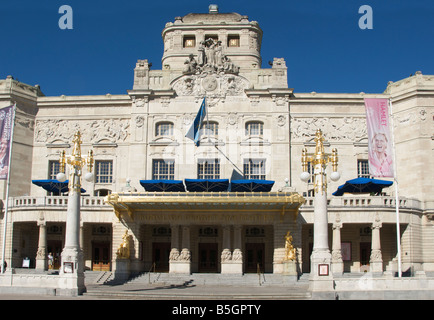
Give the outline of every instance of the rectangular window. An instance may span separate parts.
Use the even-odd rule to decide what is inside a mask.
[[[228,38],[228,47],[239,47],[240,45],[240,39],[239,35],[229,35]]]
[[[198,179],[219,179],[220,177],[220,166],[219,159],[202,159],[198,161]]]
[[[244,179],[257,179],[264,180],[266,179],[265,168],[265,159],[244,159]]]
[[[95,172],[96,180],[95,178],[96,183],[112,183],[113,181],[113,162],[110,160],[105,160],[101,161],[95,161]]]
[[[174,178],[174,167],[175,163],[174,160],[153,159],[153,164],[153,173],[152,171],[153,180],[173,180]]]
[[[308,171],[307,171],[310,175],[310,177],[308,181],[308,183],[313,183],[314,181],[314,167],[312,163],[313,162],[308,161],[307,164]]]
[[[184,48],[189,48],[193,47],[194,48],[196,44],[195,41],[195,36],[184,36],[184,39],[183,44]]]
[[[357,160],[357,172],[359,179],[360,177],[365,178],[371,178],[370,174],[369,173],[369,164],[368,160]]]
[[[54,160],[50,160],[49,163],[48,179],[50,179],[55,180],[57,175],[59,172],[60,165],[59,161]]]

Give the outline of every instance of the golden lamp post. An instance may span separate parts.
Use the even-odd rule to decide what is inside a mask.
[[[65,240],[65,245],[61,255],[62,263],[60,273],[62,278],[61,285],[61,294],[75,296],[80,294],[85,291],[84,280],[84,275],[83,254],[80,248],[79,238],[80,228],[80,212],[81,182],[82,168],[87,164],[89,172],[84,176],[87,181],[92,181],[93,177],[92,170],[94,161],[92,149],[87,156],[81,156],[81,146],[82,142],[79,130],[74,136],[73,142],[74,144],[71,155],[65,155],[65,151],[60,152],[60,165],[59,172],[56,177],[58,181],[62,182],[66,181],[65,166],[69,166],[68,201]]]
[[[317,129],[315,136],[315,152],[310,155],[305,147],[302,151],[302,167],[303,171],[300,177],[302,181],[307,182],[311,176],[308,170],[308,162],[312,163],[314,170],[314,240],[313,251],[311,257],[311,280],[332,280],[331,267],[331,255],[328,243],[328,228],[327,205],[327,184],[326,165],[331,162],[333,171],[330,176],[331,180],[336,181],[341,177],[337,171],[338,161],[338,157],[336,148],[333,149],[331,154],[325,153],[324,148],[324,140],[321,129]]]

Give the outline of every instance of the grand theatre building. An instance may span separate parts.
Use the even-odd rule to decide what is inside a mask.
[[[86,270],[117,272],[120,260],[128,260],[128,271],[132,274],[145,272],[242,274],[247,273],[283,273],[288,244],[286,235],[291,234],[298,274],[309,273],[311,268],[310,255],[313,247],[314,189],[313,178],[306,182],[300,181],[302,149],[315,150],[317,129],[323,133],[325,152],[337,149],[340,180],[330,181],[331,165],[327,169],[328,238],[332,261],[332,271],[340,273],[384,272],[395,273],[398,269],[398,238],[403,272],[413,275],[434,272],[434,185],[432,181],[434,169],[434,77],[417,72],[408,78],[387,84],[375,94],[300,93],[287,82],[287,63],[283,57],[275,57],[267,68],[262,68],[261,47],[263,32],[257,22],[237,13],[220,13],[214,7],[207,13],[186,15],[166,24],[162,32],[162,70],[151,69],[151,61],[139,59],[134,67],[132,87],[122,95],[45,96],[40,87],[19,82],[10,76],[0,81],[0,109],[16,103],[7,222],[5,216],[7,180],[0,181],[2,201],[1,234],[5,230],[5,258],[8,268],[22,268],[24,260],[29,261],[28,267],[43,271],[58,268],[65,238],[68,189],[55,181],[59,168],[59,153],[71,153],[74,135],[81,132],[83,155],[93,150],[94,161],[94,181],[82,181],[81,211],[79,237]],[[384,188],[379,194],[349,193],[338,197],[331,194],[346,181],[358,177],[369,177],[367,128],[364,98],[386,98],[391,100],[399,194],[397,199],[394,186]],[[186,136],[205,98],[207,112],[197,144]],[[399,229],[396,225],[396,205],[399,209]],[[309,173],[314,168],[308,162]]]

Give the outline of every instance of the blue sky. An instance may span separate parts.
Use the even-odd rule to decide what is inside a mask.
[[[269,68],[268,62],[275,57],[284,57],[288,68],[288,84],[295,92],[380,93],[384,91],[388,81],[398,81],[420,70],[424,74],[434,74],[434,0],[378,0],[374,1],[362,0],[270,0],[266,1],[252,0],[213,1],[195,0],[176,1],[96,0],[49,0],[43,1],[15,0],[1,3],[0,10],[1,45],[0,50],[0,79],[12,74],[15,79],[31,85],[39,84],[45,95],[125,94],[133,86],[133,70],[137,59],[148,59],[153,65],[152,69],[161,69],[161,60],[163,49],[161,34],[166,22],[173,22],[176,16],[183,16],[192,12],[208,12],[209,3],[218,4],[220,12],[237,12],[259,22],[264,33],[262,47],[263,68]],[[61,30],[58,26],[60,5],[69,4],[73,10],[73,30]],[[359,7],[367,4],[373,8],[373,30],[360,30],[359,25]]]

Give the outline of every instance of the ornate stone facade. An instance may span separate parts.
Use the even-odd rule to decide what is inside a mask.
[[[8,223],[7,258],[8,266],[19,267],[23,257],[30,256],[41,269],[45,268],[44,255],[64,244],[66,197],[48,196],[46,191],[30,182],[35,179],[46,179],[52,176],[59,150],[69,148],[75,131],[80,130],[83,136],[83,154],[95,147],[95,161],[107,166],[96,173],[105,179],[82,183],[87,195],[82,197],[81,243],[86,268],[94,270],[129,268],[128,272],[149,271],[154,262],[162,272],[211,272],[232,273],[257,272],[257,263],[266,273],[285,273],[285,233],[290,232],[298,272],[310,272],[310,257],[313,241],[313,183],[300,181],[302,149],[315,147],[314,137],[317,129],[323,130],[325,152],[338,148],[341,181],[327,181],[329,211],[332,272],[362,272],[371,268],[377,272],[396,272],[395,201],[393,188],[386,189],[383,196],[371,197],[365,195],[333,197],[329,194],[347,180],[357,177],[360,163],[368,159],[368,149],[364,97],[390,98],[393,105],[392,115],[394,128],[401,209],[403,270],[434,272],[434,253],[430,245],[434,240],[434,186],[430,174],[434,169],[432,120],[434,115],[434,76],[418,74],[378,89],[378,94],[301,93],[287,84],[287,63],[284,58],[275,57],[267,68],[263,68],[260,52],[263,33],[257,22],[237,13],[192,13],[167,23],[162,33],[164,47],[161,70],[153,70],[151,61],[141,58],[134,67],[133,88],[124,94],[67,97],[44,96],[39,87],[26,85],[9,77],[0,81],[0,107],[6,107],[16,100],[18,108],[13,156],[14,170],[11,176],[11,219]],[[232,199],[223,205],[192,193],[162,195],[147,205],[121,202],[123,196],[147,195],[139,180],[155,180],[165,174],[173,180],[199,177],[199,166],[206,161],[219,164],[213,177],[232,180],[256,177],[275,181],[271,194],[255,194],[261,204],[243,201],[245,195],[224,194],[218,199]],[[213,124],[212,134],[203,138],[198,148],[185,137],[206,95],[209,122]],[[278,205],[268,199],[291,199],[286,193],[296,192],[307,201],[299,208]],[[116,254],[126,230],[131,237],[129,255],[119,263]],[[105,259],[95,259],[95,251],[107,254]],[[203,227],[214,229],[211,234],[200,233]],[[104,201],[123,204],[115,209]],[[5,194],[5,183],[0,183],[0,191]]]

